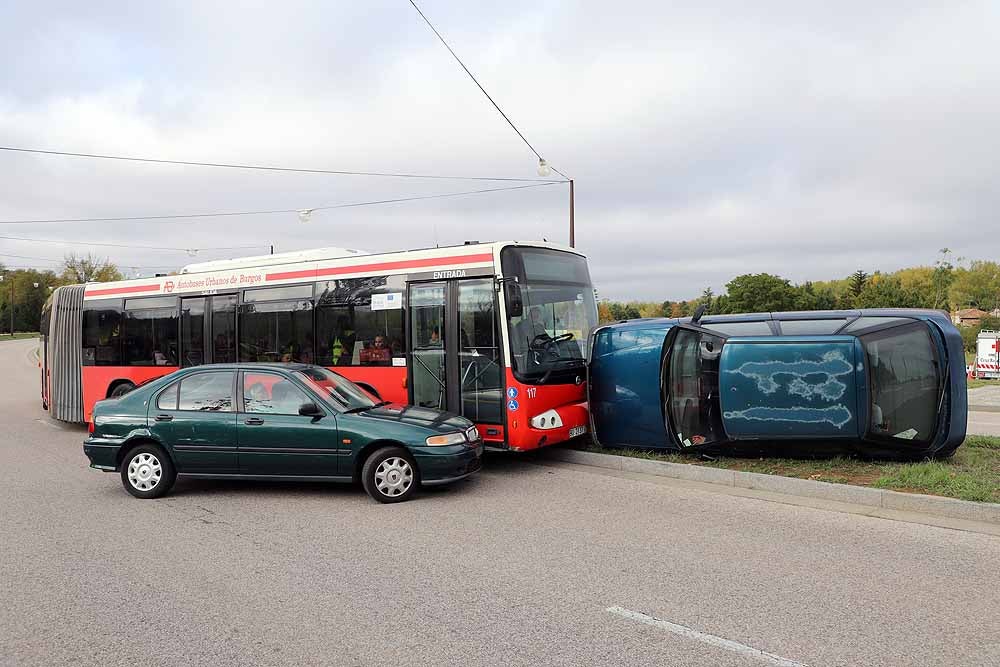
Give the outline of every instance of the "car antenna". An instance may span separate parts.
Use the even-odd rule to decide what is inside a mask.
[[[701,304],[696,310],[692,318],[691,324],[698,325],[700,322],[707,309],[707,304]]]

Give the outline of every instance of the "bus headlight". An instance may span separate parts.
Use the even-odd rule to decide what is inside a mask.
[[[429,446],[438,446],[461,445],[466,443],[466,436],[461,432],[442,435],[431,436],[426,439],[426,444]]]
[[[530,419],[530,424],[533,428],[546,430],[563,427],[563,423],[558,413],[554,410],[549,410]]]

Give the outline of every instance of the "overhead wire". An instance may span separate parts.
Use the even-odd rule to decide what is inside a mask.
[[[0,235],[0,240],[7,240],[57,244],[62,245],[79,245],[120,248],[186,252],[193,252],[247,249],[268,247],[270,244],[265,244],[219,247],[194,247],[188,248],[142,245],[122,244],[71,240],[45,239]]]
[[[466,73],[529,149],[534,153],[541,163],[545,162],[544,158],[533,146],[517,126],[512,121],[469,69],[419,7],[414,0],[408,0],[420,16]],[[567,181],[571,180],[549,164],[552,169]]]
[[[414,0],[409,0],[411,4],[424,21],[430,28],[453,57],[491,103],[526,145],[536,156],[540,160],[544,159],[542,157],[500,107],[484,88],[435,27],[417,5]]]
[[[428,195],[365,201],[331,205],[284,209],[165,215],[157,215],[81,218],[15,220],[2,220],[0,224],[30,224],[137,221],[150,220],[185,220],[203,218],[278,214],[297,213],[305,211],[330,210],[388,204],[412,201],[447,198],[504,191],[519,190],[561,184],[563,181],[545,181],[523,185]]]
[[[426,174],[399,172],[378,172],[289,167],[280,166],[168,159],[91,153],[86,153],[6,146],[0,146],[0,151],[121,161],[162,164],[283,172],[362,176],[441,180],[531,182],[538,183],[559,181],[534,178],[495,177],[456,175]]]

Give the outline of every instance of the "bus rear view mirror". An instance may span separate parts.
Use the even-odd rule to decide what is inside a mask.
[[[509,317],[522,317],[524,309],[520,286],[516,283],[511,281],[504,283],[505,299]]]

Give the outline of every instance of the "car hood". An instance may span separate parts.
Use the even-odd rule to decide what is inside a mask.
[[[439,433],[449,433],[466,430],[472,426],[472,422],[465,418],[458,415],[430,408],[399,404],[389,404],[358,413],[359,416],[370,419],[426,428],[431,431]]]

